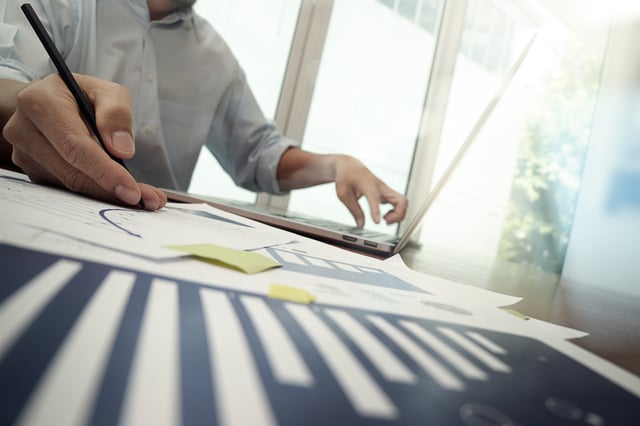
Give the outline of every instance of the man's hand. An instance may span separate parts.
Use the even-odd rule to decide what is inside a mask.
[[[390,188],[372,173],[356,158],[346,155],[324,155],[316,154],[296,148],[290,148],[282,155],[278,168],[278,179],[282,189],[287,190],[302,188],[329,182],[335,182],[337,196],[342,201],[352,214],[358,227],[364,227],[364,214],[358,202],[362,195],[366,198],[370,208],[372,218],[376,223],[380,223],[380,204],[391,204],[393,208],[384,215],[384,220],[389,224],[400,222],[405,216],[409,200],[403,195]]]
[[[395,191],[374,175],[358,160],[350,156],[338,155],[335,161],[335,184],[338,197],[350,211],[360,228],[364,226],[364,214],[358,200],[364,195],[369,205],[372,218],[376,223],[380,223],[380,204],[390,204],[394,207],[384,215],[384,220],[389,224],[400,222],[404,218],[408,204],[408,199],[403,195]]]
[[[163,207],[166,203],[166,196],[162,191],[145,184],[138,184],[124,168],[112,160],[98,143],[81,117],[75,100],[59,76],[53,74],[41,80],[30,83],[17,92],[15,111],[3,129],[3,136],[13,146],[12,161],[18,166],[35,182],[61,186],[97,199],[133,205],[143,201],[146,209],[153,210]],[[74,75],[95,109],[97,126],[107,149],[113,156],[125,159],[131,158],[135,152],[132,130],[131,100],[127,90],[120,85],[88,76]]]

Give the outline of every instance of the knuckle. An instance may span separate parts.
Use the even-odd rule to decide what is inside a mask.
[[[93,181],[100,182],[107,180],[109,172],[102,162],[98,161],[93,161],[90,157],[82,141],[76,137],[69,135],[62,140],[60,147],[60,153],[63,159],[70,165],[70,170],[65,175],[63,179],[63,184],[68,188],[72,190],[80,190],[80,185],[84,185],[85,181],[90,176]]]
[[[105,167],[101,167],[99,164],[95,164],[93,168],[92,179],[94,181],[98,183],[104,182],[108,180],[109,175],[108,171]]]
[[[341,185],[337,185],[336,188],[336,193],[339,199],[341,200],[345,200],[349,198],[350,191],[349,190],[346,186]]]
[[[337,195],[338,199],[342,201],[344,203],[348,203],[346,202],[350,201],[350,198],[345,191],[337,191]]]
[[[133,113],[130,104],[119,102],[111,102],[100,105],[102,106],[96,110],[96,120],[99,128],[108,129],[115,126],[119,128],[123,126],[129,128],[132,124],[132,117]]]
[[[105,82],[106,86],[102,88],[101,93],[95,93],[95,98],[100,100],[104,108],[111,113],[122,114],[127,114],[131,112],[132,97],[129,91],[126,87],[114,82]],[[104,95],[106,91],[107,95]],[[108,88],[108,90],[104,89]]]
[[[66,161],[71,164],[74,165],[78,164],[82,157],[82,151],[81,146],[78,142],[78,140],[71,135],[65,135],[60,142],[60,153],[65,160]]]
[[[6,140],[11,143],[13,143],[13,141],[17,139],[17,127],[12,124],[14,123],[10,120],[4,127],[2,130],[2,134],[5,140]]]
[[[65,172],[62,177],[61,181],[64,186],[70,190],[74,192],[79,192],[83,188],[84,176],[81,172],[73,168],[71,168]]]
[[[131,114],[131,110],[128,104],[116,103],[118,104],[111,104],[105,107],[103,113],[110,116],[114,117],[126,117]]]
[[[39,92],[33,88],[31,84],[18,92],[16,99],[17,104],[17,108],[31,114],[38,114],[42,107],[43,99]]]
[[[33,99],[33,97],[32,92],[28,86],[18,92],[16,98],[17,105],[20,106],[27,105],[31,103],[31,99]]]

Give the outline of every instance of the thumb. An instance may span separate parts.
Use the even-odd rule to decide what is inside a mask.
[[[87,76],[78,76],[78,81],[94,106],[97,126],[106,148],[110,153],[120,158],[128,159],[133,157],[135,153],[132,125],[133,120],[132,113],[131,96],[125,87],[109,81]]]

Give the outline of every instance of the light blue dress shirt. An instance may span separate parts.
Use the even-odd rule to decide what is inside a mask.
[[[136,156],[125,163],[138,181],[169,188],[187,189],[201,148],[206,146],[238,185],[250,190],[281,194],[276,178],[277,165],[283,152],[295,143],[281,135],[270,120],[265,119],[248,85],[243,71],[221,36],[201,17],[191,11],[175,13],[160,21],[150,22],[145,0],[36,0],[31,3],[73,72],[97,76],[124,85],[131,92],[133,103]],[[57,71],[19,8],[21,0],[0,1],[0,77],[28,82]]]

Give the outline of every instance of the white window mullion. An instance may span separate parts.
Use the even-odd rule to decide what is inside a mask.
[[[275,121],[280,131],[286,136],[301,143],[303,138],[321,58],[325,40],[328,30],[334,0],[303,0],[284,79],[280,97],[275,117]],[[264,193],[260,193],[257,198],[257,205],[267,205],[280,208],[287,208],[289,196],[275,196]]]
[[[467,4],[466,0],[445,1],[438,33],[422,119],[412,166],[407,188],[407,195],[411,201],[406,217],[410,218],[416,216],[416,211],[422,204],[432,186],[433,174],[438,153],[454,69],[463,33]],[[409,223],[405,221],[399,227],[400,234]],[[419,232],[414,235],[415,239]]]

